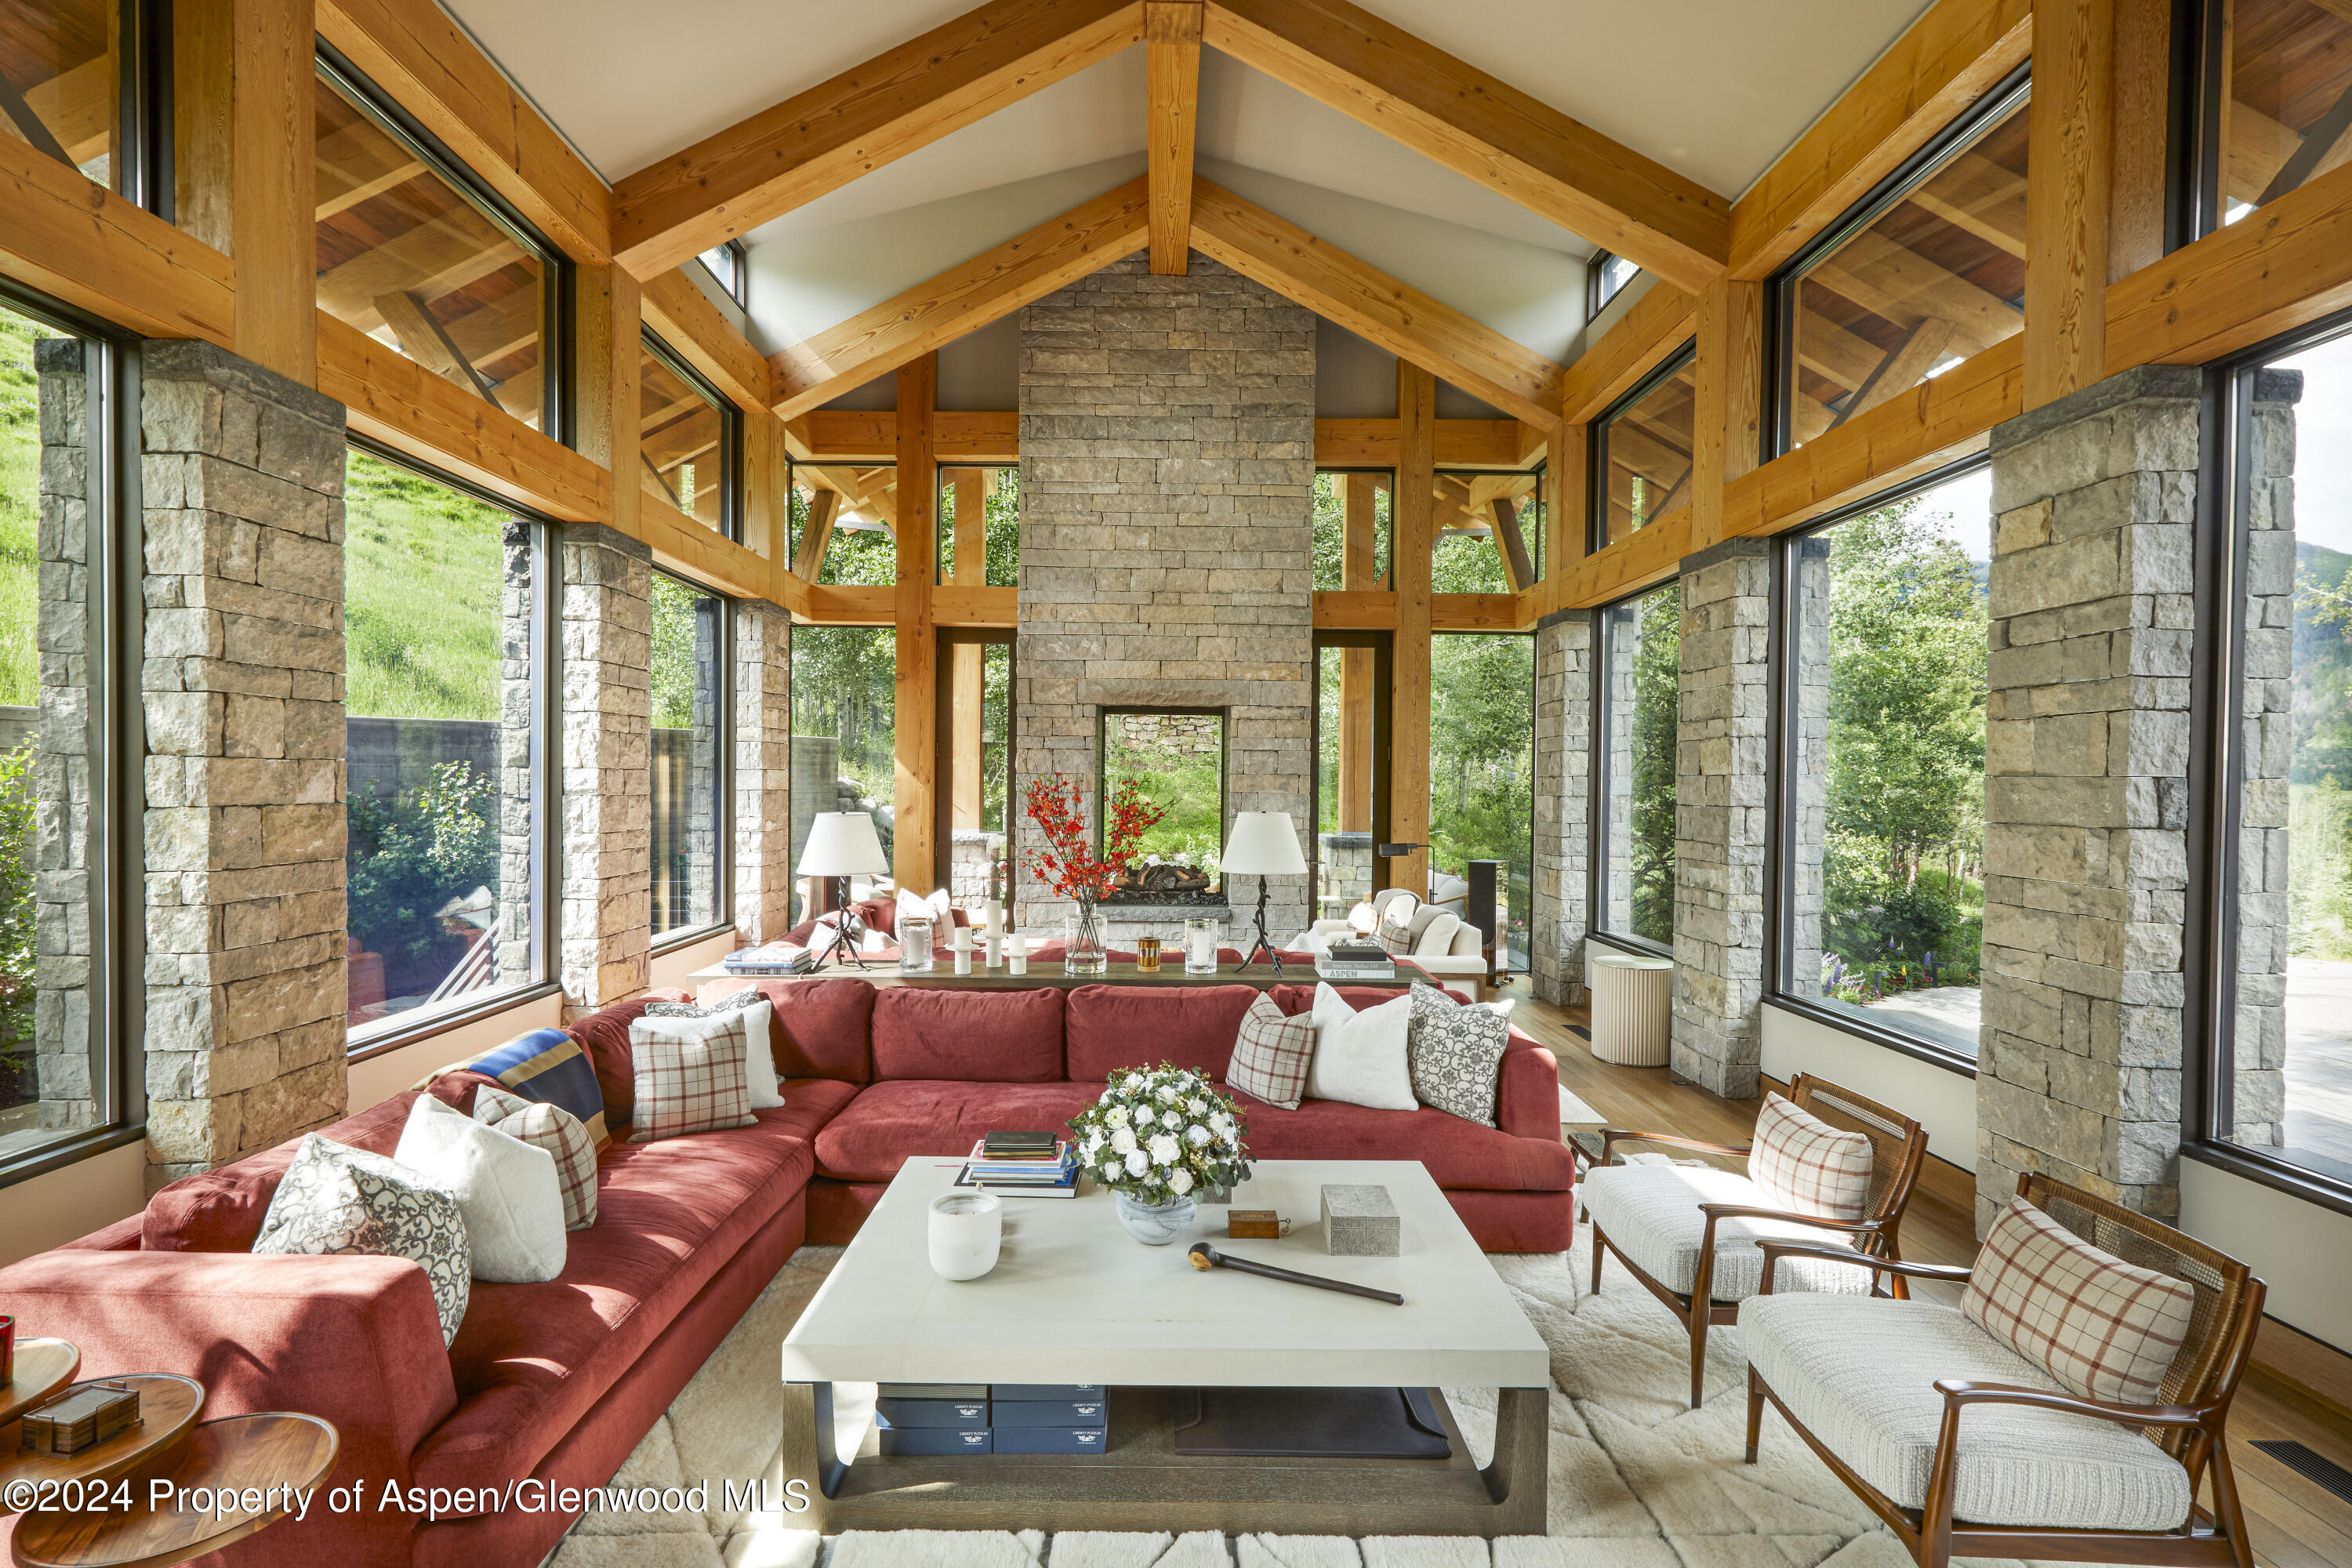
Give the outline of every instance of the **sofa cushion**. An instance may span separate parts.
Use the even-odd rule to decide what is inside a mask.
[[[1812,1435],[1898,1506],[1921,1508],[1945,1406],[1933,1383],[1946,1377],[2058,1391],[2058,1381],[1947,1307],[1922,1300],[1778,1293],[1744,1301],[1738,1314],[1740,1347],[1763,1381]],[[2070,1413],[1977,1405],[1961,1417],[1955,1500],[1955,1519],[1970,1523],[2147,1531],[2177,1529],[2188,1514],[2192,1494],[2184,1468],[2136,1430]]]
[[[979,1083],[959,1080],[887,1079],[866,1089],[817,1132],[815,1146],[819,1173],[840,1181],[886,1182],[896,1175],[904,1159],[912,1155],[962,1158],[987,1131],[1000,1130],[1059,1130],[1083,1108],[1098,1100],[1100,1085],[1063,1081],[1045,1083]]]
[[[183,1178],[160,1189],[141,1215],[141,1250],[152,1251],[249,1252],[261,1232],[263,1219],[300,1142],[297,1139],[212,1171]],[[417,1091],[411,1089],[320,1131],[333,1142],[389,1157],[396,1146]]]
[[[877,1079],[960,1079],[967,1082],[1034,1083],[1064,1079],[1063,991],[1054,987],[1013,991],[963,991],[908,986],[881,988],[876,994],[872,1027],[873,1062]]]
[[[756,986],[774,1008],[770,1044],[778,1072],[786,1079],[822,1078],[862,1084],[872,1079],[869,1040],[877,988],[864,979],[845,977],[758,981]]]
[[[1115,1071],[1168,1061],[1221,1080],[1225,1077],[1242,1020],[1259,992],[1245,984],[1181,990],[1097,984],[1076,987],[1068,993],[1066,1005],[1067,1076],[1073,1080],[1103,1082]]]
[[[414,1477],[423,1486],[480,1486],[488,1479],[528,1475],[647,1349],[723,1265],[804,1188],[814,1163],[809,1145],[790,1116],[788,1109],[756,1112],[754,1125],[706,1135],[609,1147],[600,1161],[599,1222],[571,1237],[563,1271],[547,1283],[478,1286],[449,1355],[459,1406],[418,1448]]]
[[[827,1078],[789,1079],[782,1085],[786,1105],[780,1110],[755,1113],[789,1130],[793,1135],[813,1143],[819,1131],[860,1093],[860,1086]]]
[[[1256,1104],[1244,1105],[1245,1146],[1252,1159],[1413,1160],[1422,1163],[1440,1187],[1567,1192],[1574,1182],[1573,1163],[1566,1145],[1483,1128],[1426,1106],[1410,1111],[1376,1110],[1339,1101],[1308,1100],[1294,1110]]]
[[[630,1027],[654,1000],[688,1000],[681,990],[657,990],[598,1010],[567,1026],[566,1030],[589,1054],[604,1101],[606,1133],[615,1142],[623,1142],[633,1115],[635,1100],[635,1068],[630,1048]]]
[[[1580,1189],[1584,1213],[1623,1257],[1668,1289],[1686,1295],[1694,1289],[1706,1218],[1698,1205],[1712,1203],[1772,1207],[1771,1200],[1744,1174],[1710,1166],[1644,1163],[1610,1166],[1586,1173]],[[1789,1221],[1728,1217],[1717,1222],[1710,1297],[1718,1301],[1742,1300],[1759,1292],[1762,1278],[1761,1239],[1797,1241],[1811,1245],[1849,1247],[1847,1235]],[[1792,1258],[1781,1262],[1775,1288],[1836,1293],[1867,1292],[1874,1279],[1872,1270],[1855,1265]]]

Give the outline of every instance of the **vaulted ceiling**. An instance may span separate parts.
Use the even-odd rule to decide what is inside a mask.
[[[1728,199],[1738,195],[1918,16],[1921,0],[1371,0],[1370,10]],[[753,334],[773,347],[822,329],[827,310],[861,309],[1139,173],[1144,144],[1145,49],[1132,47],[752,230],[755,278],[804,285],[754,289]],[[655,12],[637,0],[445,0],[605,178],[615,181],[965,12],[974,0],[668,0]],[[1374,263],[1540,352],[1560,356],[1563,309],[1546,299],[1571,286],[1593,244],[1463,175],[1211,48],[1201,69],[1198,148],[1203,172],[1307,228],[1349,227]]]

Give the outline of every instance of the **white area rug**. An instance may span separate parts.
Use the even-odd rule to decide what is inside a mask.
[[[1549,1529],[1548,1538],[1339,1537],[1090,1532],[853,1532],[827,1539],[793,1527],[791,1514],[724,1510],[720,1481],[765,1474],[781,1497],[781,1415],[776,1348],[841,1249],[803,1247],[625,1463],[615,1486],[679,1488],[709,1482],[707,1512],[592,1515],[580,1523],[551,1559],[551,1568],[1900,1568],[1909,1559],[1776,1415],[1768,1413],[1759,1465],[1742,1463],[1746,1367],[1730,1328],[1711,1334],[1704,1408],[1686,1409],[1687,1342],[1681,1326],[1612,1261],[1599,1297],[1580,1293],[1590,1259],[1583,1241],[1568,1256],[1494,1255],[1494,1264],[1552,1351]],[[1490,1458],[1495,1403],[1492,1390],[1445,1390],[1479,1463]],[[852,1451],[870,1415],[872,1390],[844,1386],[837,1413],[844,1451]]]

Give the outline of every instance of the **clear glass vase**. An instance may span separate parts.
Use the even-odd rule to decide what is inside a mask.
[[[1106,973],[1108,964],[1097,905],[1093,900],[1079,900],[1066,921],[1065,973],[1075,975],[1097,975]]]
[[[1196,1216],[1196,1201],[1189,1195],[1158,1205],[1143,1204],[1122,1190],[1116,1194],[1116,1209],[1120,1223],[1132,1237],[1148,1246],[1165,1246],[1176,1242],[1189,1232]]]

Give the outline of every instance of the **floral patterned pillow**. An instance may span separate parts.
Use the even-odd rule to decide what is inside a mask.
[[[1507,1048],[1509,1026],[1507,1014],[1493,1006],[1460,1005],[1434,987],[1416,983],[1412,988],[1412,1016],[1408,1039],[1408,1058],[1414,1097],[1423,1104],[1483,1126],[1496,1127],[1501,1061]]]
[[[333,1142],[314,1133],[305,1137],[276,1192],[251,1251],[261,1254],[393,1256],[420,1264],[430,1284],[446,1343],[453,1340],[468,1307],[473,1258],[469,1235],[456,1198],[386,1156]]]

